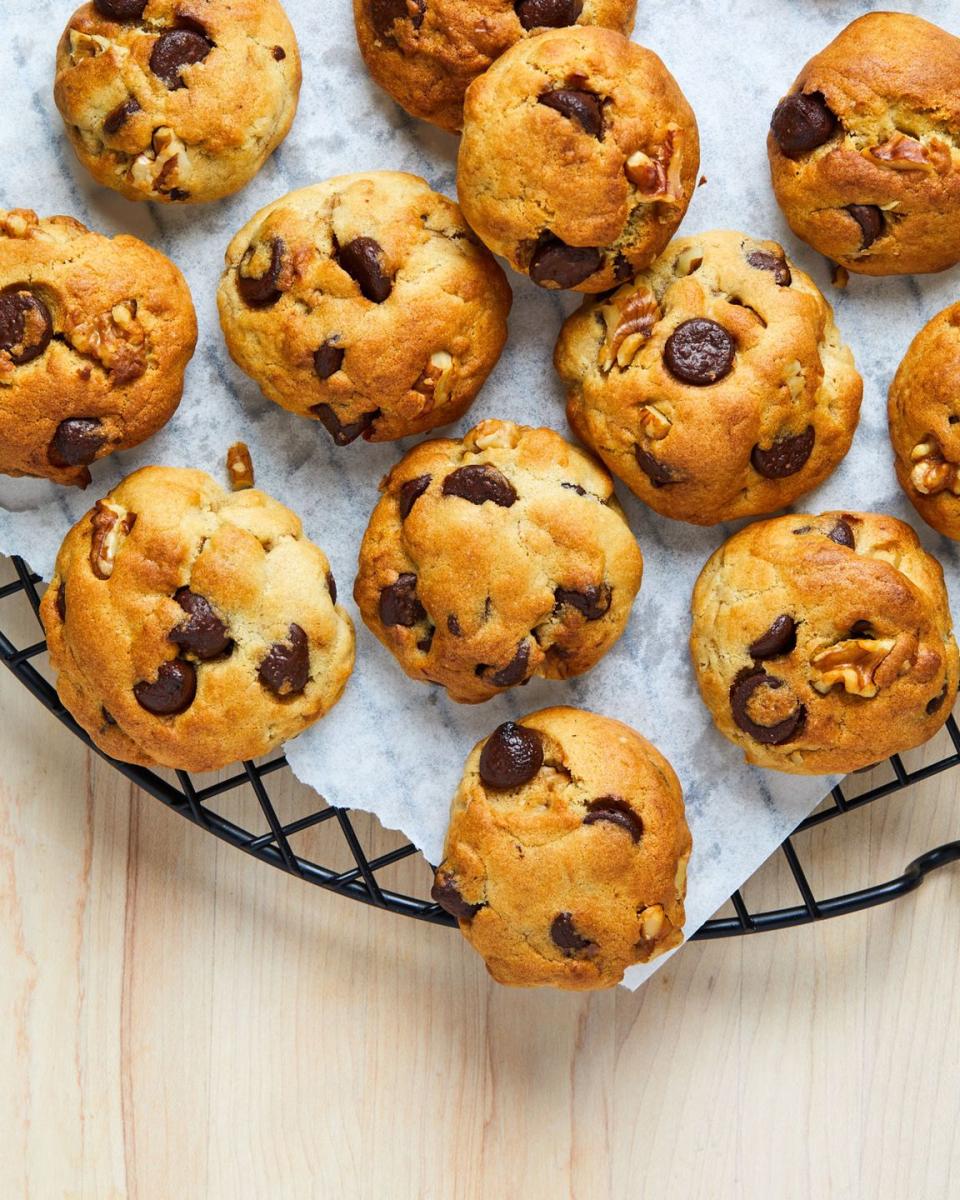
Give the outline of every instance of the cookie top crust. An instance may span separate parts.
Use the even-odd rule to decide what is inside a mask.
[[[958,656],[940,564],[922,548],[912,528],[891,517],[872,513],[830,512],[816,516],[793,514],[754,524],[734,535],[709,559],[693,590],[691,651],[701,693],[721,733],[741,747],[748,762],[788,772],[813,775],[851,772],[928,741],[950,715],[958,685]]]

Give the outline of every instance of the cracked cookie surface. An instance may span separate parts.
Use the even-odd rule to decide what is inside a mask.
[[[781,246],[729,230],[675,239],[651,267],[611,295],[589,300],[564,323],[555,351],[555,364],[568,389],[568,418],[575,433],[646,503],[662,515],[702,525],[773,511],[823,482],[849,450],[858,419],[863,386],[849,349],[841,341],[830,306],[810,278],[788,262]]]
[[[878,13],[859,17],[807,63],[774,113],[767,143],[775,193],[794,234],[853,272],[875,275],[936,272],[960,261],[960,39],[910,13]]]
[[[695,117],[679,87],[658,56],[609,29],[580,26],[548,31],[517,43],[468,88],[457,178],[458,194],[467,220],[487,246],[540,286],[591,292],[607,291],[649,264],[670,239],[686,212],[699,169],[699,140]]]
[[[496,981],[515,986],[551,986],[581,990],[615,986],[628,966],[652,959],[682,942],[687,864],[692,849],[680,783],[666,758],[645,738],[621,722],[582,710],[555,706],[501,726],[472,749],[451,808],[443,859],[436,873],[432,898],[458,919],[462,933],[483,958]]]
[[[414,680],[442,684],[454,701],[479,703],[536,675],[560,680],[584,673],[609,650],[625,628],[641,580],[642,556],[613,492],[613,482],[601,464],[551,431],[488,419],[459,440],[432,440],[414,448],[390,471],[362,542],[354,596],[366,624]]]
[[[503,271],[466,226],[457,205],[412,174],[384,171],[338,177],[291,193],[258,212],[231,241],[218,294],[221,324],[230,354],[239,367],[256,380],[270,399],[293,412],[320,421],[339,446],[358,439],[387,442],[455,421],[467,410],[498,360],[505,341],[512,296]]]
[[[492,62],[520,39],[548,28],[578,25],[600,25],[628,35],[633,25],[637,0],[352,0],[358,44],[371,76],[409,113],[455,133],[462,127],[464,93],[471,82],[489,68]]]
[[[932,318],[914,338],[890,387],[888,409],[889,429],[898,480],[919,514],[932,527],[948,537],[960,540],[960,303],[955,303]]]
[[[190,293],[182,274],[168,258],[138,239],[124,234],[111,238],[89,230],[70,216],[39,218],[30,210],[0,211],[0,471],[6,474],[39,476],[58,483],[85,486],[90,480],[89,463],[116,451],[138,445],[164,425],[180,403],[185,369],[193,353],[198,331]]]
[[[304,536],[298,516],[255,488],[229,494],[203,471],[149,466],[129,476],[72,528],[60,549],[53,578],[40,607],[61,700],[101,749],[121,761],[204,772],[267,753],[323,716],[338,701],[354,664],[354,631],[347,613],[335,604],[336,588],[324,553]]]
[[[294,31],[277,0],[96,0],[81,6],[71,18],[58,46],[54,96],[76,155],[97,181],[131,199],[167,202],[206,202],[229,196],[249,182],[288,133],[296,111],[301,80],[300,58]]]
[[[701,694],[720,732],[743,750],[747,762],[791,773],[814,775],[851,772],[923,743],[937,732],[951,713],[958,687],[958,657],[941,565],[922,548],[911,527],[886,515],[837,511],[818,515],[793,514],[753,524],[730,538],[707,562],[693,590],[691,652]]]

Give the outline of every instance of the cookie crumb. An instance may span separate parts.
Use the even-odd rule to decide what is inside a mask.
[[[237,442],[230,446],[227,452],[227,469],[230,486],[234,492],[254,487],[254,470],[252,460],[248,446],[242,442]]]
[[[707,175],[701,175],[696,186],[700,187],[704,186],[708,181]]]

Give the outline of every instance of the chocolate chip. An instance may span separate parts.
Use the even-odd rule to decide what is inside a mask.
[[[582,592],[559,587],[555,589],[554,596],[558,605],[569,605],[581,612],[587,621],[595,621],[606,615],[610,608],[612,600],[612,588],[606,583],[590,586]]]
[[[243,256],[237,274],[237,287],[241,298],[247,306],[254,308],[264,308],[272,306],[278,302],[282,294],[278,284],[286,248],[283,239],[276,237],[271,240],[270,251],[270,262],[264,274],[260,276],[253,276],[244,273],[244,266],[249,264],[257,249],[257,244],[251,244]]]
[[[618,282],[624,282],[632,278],[633,270],[631,263],[622,253],[618,252],[615,257],[613,265],[614,278]]]
[[[168,639],[180,646],[182,651],[191,652],[204,661],[218,657],[233,649],[233,641],[229,636],[225,623],[218,617],[207,599],[183,586],[174,594],[174,599],[188,615],[188,619],[177,626],[168,634]]]
[[[301,693],[306,687],[309,677],[309,645],[306,633],[298,624],[290,623],[287,641],[274,643],[261,663],[258,672],[259,682],[276,695],[284,697]]]
[[[354,422],[343,424],[331,406],[324,403],[320,403],[312,406],[310,411],[314,413],[330,434],[337,446],[346,446],[368,432],[374,423],[381,415],[381,410],[377,409],[363,414]]]
[[[771,272],[777,285],[787,287],[792,284],[792,276],[785,258],[766,251],[753,251],[746,257],[749,265],[756,269]]]
[[[140,681],[133,688],[135,697],[140,706],[152,714],[166,716],[182,713],[192,704],[196,693],[196,671],[192,663],[181,659],[175,659],[161,664],[155,682]]]
[[[413,627],[427,616],[426,612],[416,595],[417,579],[416,574],[407,572],[399,575],[396,582],[381,589],[379,601],[379,617],[383,625],[392,626]]]
[[[191,194],[189,191],[176,187],[174,187],[162,193],[170,200],[175,201],[185,201],[189,199]]]
[[[601,269],[603,262],[603,256],[600,250],[594,247],[576,247],[568,245],[552,235],[546,234],[541,236],[529,264],[529,275],[533,282],[542,287],[573,288]]]
[[[326,380],[340,370],[345,356],[345,349],[329,341],[314,352],[314,366],[315,372],[319,379]]]
[[[861,233],[861,249],[866,249],[880,236],[884,229],[885,221],[883,212],[877,205],[848,205],[847,211],[860,227]]]
[[[603,109],[601,99],[592,92],[576,89],[562,88],[546,92],[539,97],[539,103],[556,111],[569,120],[578,122],[584,132],[602,141],[603,127]]]
[[[117,133],[126,123],[130,117],[142,109],[136,98],[131,96],[111,111],[104,120],[102,128],[104,132],[111,135]]]
[[[515,8],[519,21],[525,30],[548,27],[553,28],[570,26],[576,23],[582,11],[584,0],[517,0]]]
[[[456,884],[451,876],[438,871],[431,889],[431,897],[439,906],[458,920],[470,921],[484,905],[480,903],[472,904],[465,900]]]
[[[831,540],[838,544],[851,549],[855,549],[855,539],[851,526],[844,519],[839,519],[834,527],[826,536]]]
[[[678,325],[666,342],[663,353],[664,362],[669,372],[681,381],[698,387],[712,385],[727,375],[733,366],[736,349],[736,342],[723,326],[707,318],[693,318]]]
[[[326,582],[329,594],[333,603],[336,604],[338,594],[336,582],[332,572],[328,570],[326,573]]]
[[[445,477],[442,488],[442,495],[462,498],[476,505],[480,505],[489,501],[501,507],[511,507],[519,497],[511,482],[493,466],[486,464],[474,464],[458,468]]]
[[[428,488],[432,478],[429,473],[406,481],[400,487],[398,497],[401,519],[406,519],[416,502]]]
[[[927,715],[932,715],[942,707],[947,695],[948,687],[945,683],[940,693],[929,701],[924,708]]]
[[[282,46],[276,45],[272,51],[272,56],[277,63],[286,59],[286,53]]]
[[[550,929],[550,935],[553,942],[568,957],[580,954],[589,955],[596,952],[597,948],[596,943],[580,934],[575,927],[572,916],[569,912],[561,912],[555,916]]]
[[[538,731],[508,721],[497,727],[486,741],[479,759],[479,773],[481,780],[487,787],[497,790],[505,790],[518,787],[530,781],[540,771],[544,757],[542,739]]]
[[[462,630],[457,617],[455,614],[449,614],[447,620],[447,628],[451,635],[458,637],[462,636]]]
[[[748,652],[754,660],[763,660],[772,658],[792,652],[796,645],[796,621],[788,614],[781,614],[773,622],[767,631],[750,644]]]
[[[811,454],[815,440],[815,430],[811,424],[803,433],[776,440],[768,450],[755,445],[751,453],[751,463],[756,471],[765,478],[772,479],[784,478],[796,473],[805,465]]]
[[[431,649],[435,632],[435,627],[430,626],[426,636],[417,641],[416,647],[424,653],[429,653]]]
[[[66,618],[66,584],[62,580],[58,588],[55,602],[57,611],[60,618],[61,622],[65,622]]]
[[[108,19],[119,21],[140,20],[146,7],[147,0],[94,0],[94,7],[100,14]]]
[[[336,256],[339,264],[355,281],[364,297],[374,303],[382,303],[390,296],[393,286],[392,280],[386,272],[382,247],[376,240],[368,237],[358,237],[339,249]]]
[[[40,356],[48,348],[53,332],[52,320],[47,306],[31,292],[25,289],[12,288],[0,294],[0,349],[7,352],[11,361],[16,365],[23,365]]]
[[[150,55],[149,64],[151,71],[164,82],[169,90],[175,90],[186,86],[180,74],[184,67],[203,61],[213,48],[213,43],[201,33],[193,29],[177,28],[166,31],[157,38]]]
[[[769,726],[760,725],[752,720],[747,711],[748,702],[755,691],[762,686],[777,690],[786,685],[783,680],[769,675],[760,668],[746,667],[738,673],[730,689],[729,695],[734,721],[740,729],[762,744],[769,745],[782,745],[794,739],[800,732],[805,722],[806,708],[799,702],[796,709],[781,721]]]
[[[414,0],[414,9],[412,14],[407,0],[371,0],[369,8],[371,22],[376,32],[382,37],[388,37],[396,20],[410,20],[413,28],[419,29],[423,22],[426,5],[426,0]]]
[[[634,453],[639,467],[648,477],[653,487],[657,488],[682,481],[673,469],[657,459],[638,444],[634,448]]]
[[[589,810],[582,823],[589,825],[602,821],[614,824],[628,832],[634,842],[638,842],[643,832],[643,821],[622,798],[610,794],[590,802],[588,806]]]
[[[87,465],[94,460],[107,439],[100,421],[95,418],[70,418],[60,423],[49,445],[47,454],[49,462],[59,468]]]
[[[837,121],[821,93],[815,92],[807,95],[799,93],[785,97],[776,107],[771,122],[771,131],[783,154],[790,158],[795,158],[818,147],[828,141],[835,132]]]
[[[497,687],[512,687],[522,682],[528,674],[529,644],[525,639],[518,646],[514,656],[508,664],[490,676],[490,682]]]

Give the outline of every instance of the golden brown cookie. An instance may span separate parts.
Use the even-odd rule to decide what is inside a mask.
[[[0,211],[0,471],[11,476],[30,475],[85,487],[90,480],[88,464],[115,451],[138,445],[164,425],[180,403],[185,369],[196,344],[197,325],[189,288],[177,267],[162,254],[132,236],[104,237],[65,215],[41,219],[30,210]]]
[[[151,466],[131,474],[74,526],[64,541],[41,610],[59,694],[66,707],[104,752],[122,761],[204,772],[267,753],[323,716],[338,701],[354,663],[354,634],[350,618],[336,603],[336,588],[324,553],[304,537],[299,517],[263,492],[251,489],[229,494],[203,471]]]
[[[286,136],[296,111],[301,80],[300,57],[294,33],[279,0],[97,0],[82,5],[71,18],[57,48],[55,99],[77,157],[98,181],[132,200],[203,202],[223,198],[247,185]]]
[[[889,428],[898,479],[911,502],[927,523],[948,537],[960,540],[960,301],[940,312],[915,336],[890,388],[888,408]]]
[[[462,127],[464,94],[469,84],[486,70],[505,50],[530,33],[578,24],[604,26],[628,35],[632,28],[637,0],[397,0],[353,0],[357,42],[372,77],[409,113],[455,133]]]
[[[498,982],[515,986],[551,986],[582,990],[614,986],[629,966],[649,960],[682,942],[687,863],[692,849],[680,784],[668,761],[643,736],[621,722],[573,708],[555,706],[502,725],[472,749],[452,805],[444,853],[431,894],[436,902],[458,919],[460,928]]]
[[[774,113],[767,143],[775,193],[792,230],[813,247],[850,270],[870,275],[940,272],[960,260],[960,40],[919,17],[904,13],[874,12],[858,18],[807,63]]]
[[[642,556],[614,495],[612,480],[600,464],[553,432],[488,419],[458,440],[433,440],[415,447],[390,471],[362,542],[354,596],[366,624],[413,679],[441,684],[455,702],[479,703],[536,675],[559,680],[581,674],[596,664],[622,634],[642,577]]]
[[[646,503],[665,516],[705,525],[782,508],[823,481],[847,453],[858,421],[862,385],[850,351],[841,341],[830,306],[810,278],[787,261],[782,247],[730,230],[676,239],[649,269],[608,297],[589,300],[565,322],[556,347],[555,364],[568,389],[568,417],[575,432]]]
[[[698,176],[699,140],[695,116],[676,82],[656,55],[612,30],[579,26],[545,32],[517,43],[468,89],[457,179],[459,198],[467,221],[489,248],[541,286],[600,293],[644,268],[663,249],[684,216]]]
[[[747,762],[787,772],[814,775],[851,772],[927,741],[944,724],[952,709],[958,686],[958,656],[941,566],[921,546],[911,527],[882,514],[831,512],[816,516],[793,514],[753,524],[730,538],[706,563],[693,592],[691,650],[701,694],[720,732],[743,749]]]
[[[231,241],[217,299],[228,350],[239,367],[255,379],[270,399],[296,413],[322,422],[338,446],[362,436],[370,442],[393,440],[453,422],[466,411],[501,355],[512,297],[503,271],[467,228],[457,206],[414,175],[382,171],[338,177],[288,195],[259,211]]]

